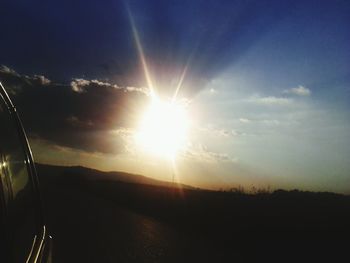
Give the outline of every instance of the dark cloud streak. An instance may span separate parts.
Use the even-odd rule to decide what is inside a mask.
[[[0,79],[10,94],[16,104],[26,128],[30,136],[51,142],[58,145],[77,149],[89,152],[111,153],[115,154],[124,150],[123,140],[111,131],[120,128],[131,128],[135,126],[135,122],[145,106],[148,102],[147,94],[141,89],[131,88],[122,88],[108,83],[104,83],[97,81],[86,81],[83,92],[78,92],[74,91],[71,85],[66,85],[45,81],[37,76],[31,77],[21,75],[3,66],[0,70]]]

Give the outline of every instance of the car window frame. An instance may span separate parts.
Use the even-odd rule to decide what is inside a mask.
[[[36,210],[35,214],[37,215],[36,222],[35,231],[35,235],[31,249],[26,262],[28,263],[33,262],[37,262],[40,257],[40,253],[44,244],[45,238],[47,234],[46,231],[45,222],[43,212],[42,200],[40,191],[39,187],[39,183],[34,163],[32,152],[29,146],[28,140],[26,135],[21,121],[17,113],[17,110],[7,93],[1,82],[0,83],[0,99],[4,104],[6,108],[7,113],[12,122],[13,122],[14,128],[17,132],[20,144],[22,149],[28,175],[33,191],[34,209]],[[2,208],[6,211],[7,207]]]

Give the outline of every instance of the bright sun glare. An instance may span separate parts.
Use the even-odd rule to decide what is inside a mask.
[[[154,98],[151,104],[142,117],[136,137],[137,144],[141,146],[143,150],[147,151],[149,153],[158,155],[162,157],[170,158],[174,158],[179,150],[183,149],[186,145],[187,134],[189,123],[185,106],[177,102],[171,101],[164,101]]]
[[[187,135],[189,123],[185,106],[178,102],[176,98],[180,89],[187,70],[187,66],[185,67],[175,91],[173,100],[169,101],[162,101],[157,97],[152,85],[152,81],[138,33],[131,15],[129,12],[129,16],[132,27],[133,33],[148,87],[149,87],[152,100],[153,101],[141,120],[136,136],[136,143],[146,152],[174,160],[176,156],[176,154],[186,146]]]

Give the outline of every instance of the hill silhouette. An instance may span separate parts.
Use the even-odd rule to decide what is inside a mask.
[[[45,164],[41,164],[37,163],[36,166],[39,171],[43,174],[48,175],[52,178],[59,180],[64,180],[68,175],[67,180],[71,182],[73,181],[88,180],[107,180],[127,183],[131,183],[147,185],[151,185],[167,187],[173,187],[174,183],[172,182],[154,179],[152,178],[137,174],[130,173],[118,171],[112,171],[106,172],[82,166],[58,166]],[[194,187],[184,184],[175,184],[179,187],[186,189],[199,189]]]
[[[189,187],[179,188],[168,182],[162,182],[138,175],[116,172],[103,172],[82,167],[64,167],[44,165],[37,165],[48,218],[48,224],[55,241],[55,255],[59,262],[113,262],[118,260],[122,262],[197,262],[252,261],[259,262],[268,260],[281,261],[288,259],[302,261],[319,258],[335,261],[346,253],[347,241],[350,234],[350,197],[340,194],[277,190],[271,193],[249,194],[234,192],[211,191]],[[74,240],[70,241],[73,232]]]

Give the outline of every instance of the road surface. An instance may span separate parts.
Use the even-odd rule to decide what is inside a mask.
[[[221,252],[211,249],[211,243],[175,229],[170,226],[155,219],[123,208],[115,204],[110,200],[104,199],[89,192],[72,187],[65,187],[50,185],[44,187],[43,192],[49,230],[54,239],[53,252],[54,263],[69,262],[184,262],[192,261],[213,262],[220,260]],[[235,257],[234,252],[231,256]]]

